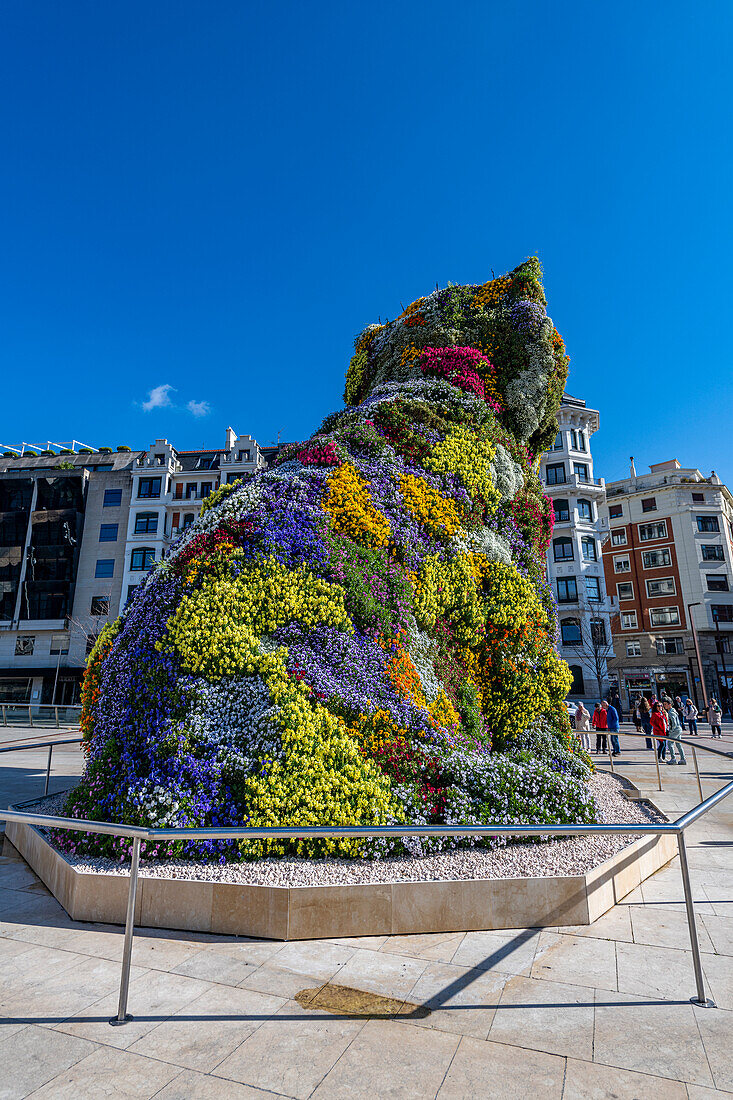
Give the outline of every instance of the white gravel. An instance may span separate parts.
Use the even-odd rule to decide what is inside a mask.
[[[528,877],[552,877],[584,874],[637,839],[633,834],[614,834],[605,836],[581,836],[532,844],[511,842],[493,851],[463,849],[419,857],[403,856],[377,860],[270,858],[258,861],[226,864],[203,864],[188,860],[171,860],[146,864],[141,860],[141,876],[263,885],[290,886],[378,883],[409,881]],[[617,775],[595,774],[589,785],[596,802],[599,821],[605,823],[658,823],[668,820],[648,804],[626,800],[621,792],[632,785]],[[128,873],[128,866],[107,858],[67,857],[79,871],[119,875]],[[61,813],[65,795],[40,800],[39,812]]]

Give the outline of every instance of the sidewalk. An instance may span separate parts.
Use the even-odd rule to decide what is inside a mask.
[[[687,834],[706,979],[718,1009],[697,1009],[688,1002],[695,989],[678,862],[674,861],[589,928],[536,929],[283,943],[150,930],[136,932],[129,1004],[135,1020],[118,1029],[107,1024],[116,1009],[122,936],[118,927],[74,924],[7,843],[0,864],[0,1097],[65,1098],[115,1096],[176,1100],[377,1097],[461,1100],[471,1097],[703,1099],[733,1088],[733,804],[723,803]],[[673,816],[698,802],[693,768],[662,765],[663,793],[657,793],[653,755],[622,734],[619,767]],[[328,982],[430,1008],[425,1018],[358,1016],[302,1008],[295,995]],[[733,762],[700,755],[704,792],[709,795],[733,774]],[[733,752],[731,736],[721,746]]]
[[[67,726],[59,729],[53,728],[0,726],[0,748],[10,745],[19,745],[19,752],[0,752],[0,806],[5,806],[40,796],[44,793],[48,754],[48,748],[20,751],[20,746],[24,743],[51,741],[80,736],[79,726]],[[49,794],[69,788],[83,771],[84,759],[79,745],[65,745],[53,749]],[[4,831],[5,823],[0,820],[0,834]]]

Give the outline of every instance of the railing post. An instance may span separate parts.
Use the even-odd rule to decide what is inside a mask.
[[[59,710],[58,706],[55,706],[54,711],[55,709],[55,723],[57,730],[59,727]]]
[[[32,707],[30,704],[28,708],[29,718],[29,724],[32,729],[34,725],[32,714]]]
[[[136,896],[138,875],[140,848],[140,839],[137,835],[133,840],[133,845],[124,940],[118,1010],[117,1016],[110,1019],[109,1023],[113,1026],[120,1026],[133,1018],[127,1011],[127,1005],[134,926]]]
[[[652,737],[653,745],[652,751],[654,752],[658,782],[658,790],[662,792],[662,785],[660,768],[659,763],[659,746],[656,737]]]
[[[693,759],[695,767],[698,789],[700,799],[701,803],[704,800],[698,761],[695,746],[691,745]]]
[[[50,744],[49,747],[45,785],[44,795],[48,794],[50,778],[51,765],[53,746],[53,744]]]
[[[3,703],[2,707],[3,721],[3,726],[7,727],[7,709],[5,705]]]
[[[692,1003],[700,1007],[716,1007],[715,1003],[706,997],[700,949],[697,931],[691,884],[684,835],[682,828],[678,834],[678,847],[690,937],[697,990],[697,996],[690,999]]]
[[[607,747],[609,758],[610,768],[612,775],[614,772],[614,768],[611,737],[610,734],[607,734]]]

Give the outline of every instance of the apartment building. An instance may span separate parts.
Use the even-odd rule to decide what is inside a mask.
[[[618,613],[612,621],[615,654],[610,666],[625,703],[638,693],[691,695],[701,707],[703,702],[702,680],[707,692],[726,702],[733,701],[731,641],[733,634],[733,592],[731,588],[731,562],[733,558],[733,497],[713,471],[708,477],[696,468],[682,468],[676,459],[651,465],[649,474],[637,475],[633,460],[629,478],[609,483],[601,519],[604,533],[603,558],[607,589],[618,600]],[[699,642],[700,663],[697,658],[693,625]]]
[[[178,450],[166,439],[157,439],[147,450],[139,455],[132,470],[132,501],[126,531],[126,543],[121,608],[156,560],[165,557],[180,531],[192,524],[200,511],[203,500],[222,484],[230,483],[265,467],[266,459],[255,439],[248,435],[237,435],[231,427],[226,430],[224,446],[218,449]]]
[[[605,588],[601,549],[599,511],[605,492],[605,481],[594,477],[590,438],[599,428],[599,412],[587,407],[586,401],[564,394],[558,414],[559,429],[553,446],[541,456],[540,475],[546,494],[553,499],[555,524],[547,558],[547,575],[558,605],[560,629],[558,650],[569,665],[574,678],[569,698],[592,701],[605,691],[607,676],[606,659],[611,651],[610,607]]]
[[[104,624],[119,614],[133,590],[156,562],[166,555],[181,530],[194,521],[204,499],[216,488],[265,466],[267,459],[253,437],[227,429],[223,447],[193,451],[177,450],[167,439],[159,439],[145,451],[84,449],[81,453],[6,453],[0,460],[0,703],[77,704],[85,659]]]
[[[126,448],[117,452],[95,451],[59,455],[27,453],[21,456],[8,453],[0,459],[0,702],[68,704],[78,702],[81,673],[88,650],[109,615],[116,615],[121,599],[127,522],[132,490],[132,470],[139,454]]]

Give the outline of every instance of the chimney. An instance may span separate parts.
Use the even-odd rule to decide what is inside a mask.
[[[230,452],[234,447],[236,442],[237,436],[235,432],[231,426],[226,429],[226,442],[225,449]]]
[[[637,477],[637,473],[635,467],[634,460],[634,456],[630,456],[630,477],[635,479]]]

